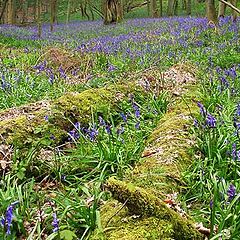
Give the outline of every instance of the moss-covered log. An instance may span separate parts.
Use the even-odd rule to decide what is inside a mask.
[[[108,190],[110,190],[113,195],[113,197],[122,203],[126,203],[126,205],[131,213],[134,214],[147,217],[154,216],[161,220],[165,220],[168,222],[170,222],[174,231],[173,235],[175,239],[182,240],[186,240],[203,239],[203,236],[194,228],[193,224],[190,220],[182,218],[180,215],[173,210],[167,207],[165,203],[155,196],[143,189],[116,179],[112,177],[108,181],[106,186]]]
[[[22,113],[11,116],[7,115],[8,110],[0,112],[0,116],[4,115],[8,116],[0,121],[0,144],[5,144],[7,145],[15,143],[20,147],[24,147],[36,143],[45,145],[49,145],[53,140],[55,145],[61,143],[67,136],[67,132],[72,129],[74,123],[79,122],[82,124],[87,124],[91,119],[93,113],[107,117],[111,107],[111,112],[117,109],[117,103],[128,97],[129,93],[134,92],[136,85],[131,85],[127,86],[121,85],[113,85],[108,87],[103,88],[86,90],[80,93],[68,93],[56,100],[50,103],[48,107],[43,109],[39,109],[36,111],[28,110],[26,114],[26,108],[24,114]],[[138,91],[141,91],[138,85]]]
[[[179,88],[178,93],[172,100],[172,106],[166,114],[161,119],[157,127],[149,137],[147,146],[144,152],[141,161],[130,171],[126,175],[122,182],[111,178],[108,182],[107,187],[113,194],[114,199],[120,201],[123,205],[116,204],[115,200],[111,200],[104,205],[101,210],[103,233],[97,231],[93,234],[92,239],[107,239],[116,240],[122,239],[126,240],[133,239],[159,239],[163,240],[178,239],[204,239],[194,227],[191,221],[183,218],[176,212],[173,209],[169,209],[164,202],[170,194],[181,191],[181,187],[184,183],[181,179],[181,173],[191,164],[192,156],[189,150],[194,142],[187,128],[191,123],[191,116],[198,110],[195,101],[197,89],[195,85],[186,85]]]

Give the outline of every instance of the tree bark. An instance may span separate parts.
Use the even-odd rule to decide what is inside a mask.
[[[2,10],[0,14],[0,20],[3,24],[4,23],[4,19],[3,21],[5,10],[6,12],[8,0],[5,0],[3,4]]]
[[[167,12],[168,16],[173,16],[174,8],[174,4],[175,0],[168,0],[168,7]]]
[[[37,16],[38,30],[38,37],[41,38],[42,34],[42,29],[41,14],[41,0],[37,0]]]
[[[157,4],[156,0],[151,0],[150,4],[151,2],[151,17],[156,18],[158,17]]]
[[[209,23],[213,23],[214,25],[218,25],[218,22],[216,10],[214,0],[206,0],[206,2],[207,16]]]
[[[110,24],[119,22],[123,19],[122,2],[119,0],[104,0],[103,2],[104,20],[104,24]]]
[[[159,0],[159,16],[162,17],[163,15],[163,0]]]
[[[191,2],[192,4],[191,0],[187,0],[186,7],[186,11],[187,15],[191,15],[191,4],[192,6]]]

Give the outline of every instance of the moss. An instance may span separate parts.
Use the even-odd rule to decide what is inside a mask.
[[[188,219],[184,219],[177,213],[171,209],[167,207],[165,203],[158,198],[142,188],[136,187],[132,184],[117,180],[114,178],[110,178],[107,183],[107,189],[110,190],[113,195],[113,197],[122,203],[125,203],[130,213],[143,217],[149,217],[153,216],[160,220],[165,221],[165,225],[172,225],[172,233],[174,238],[179,240],[184,239],[184,240],[191,239],[204,239],[201,235],[194,227],[192,222]]]
[[[143,234],[138,235],[140,231],[144,232],[144,229],[148,229],[149,234],[155,234],[154,228],[149,227],[146,219],[153,221],[153,227],[155,221],[159,221],[159,225],[162,230],[162,235],[156,236],[155,239],[203,239],[201,235],[195,230],[191,221],[186,219],[181,218],[179,214],[168,208],[160,199],[166,199],[166,194],[178,192],[184,184],[181,179],[181,174],[191,162],[191,154],[189,150],[194,142],[189,133],[188,129],[191,122],[191,115],[195,114],[197,110],[195,99],[197,86],[188,86],[184,95],[179,97],[175,97],[172,106],[159,122],[157,127],[148,139],[147,144],[146,151],[150,153],[147,157],[143,157],[133,170],[127,172],[123,182],[111,178],[108,182],[107,186],[112,193],[114,198],[123,203],[127,200],[125,209],[112,218],[108,231],[101,235],[106,239],[149,239]],[[112,212],[117,212],[116,208],[107,203],[107,208],[103,207],[101,211],[103,226],[106,218],[112,215]],[[124,222],[121,220],[133,215],[142,215],[132,223]],[[99,239],[99,233],[95,233],[92,239]],[[166,229],[172,229],[171,234]],[[139,228],[139,231],[134,230]]]
[[[31,112],[27,115],[22,115],[6,120],[0,121],[0,144],[5,143],[10,144],[17,143],[19,147],[25,147],[30,144],[39,143],[46,145],[50,143],[50,137],[54,135],[55,143],[56,145],[65,139],[68,131],[73,128],[73,123],[78,122],[85,124],[91,120],[93,114],[99,114],[103,116],[108,116],[111,107],[111,114],[117,109],[117,103],[121,101],[128,96],[129,93],[135,91],[137,85],[131,84],[127,86],[123,85],[114,85],[104,88],[86,90],[80,93],[68,93],[56,100],[51,104],[49,109],[36,112]],[[48,121],[44,120],[45,116],[48,116]],[[143,91],[140,88],[136,91]]]

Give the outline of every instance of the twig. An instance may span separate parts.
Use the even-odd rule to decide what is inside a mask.
[[[234,10],[240,14],[240,9],[238,9],[238,8],[234,6],[230,3],[224,0],[218,0],[221,2],[227,5]]]
[[[108,220],[105,227],[106,229],[108,225],[114,216],[115,216],[124,208],[128,201],[128,198],[123,204],[120,209],[117,210]]]

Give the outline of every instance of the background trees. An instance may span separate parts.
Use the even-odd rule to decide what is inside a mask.
[[[0,0],[0,22],[10,24],[19,24],[23,25],[28,24],[37,23],[40,15],[44,22],[51,22],[51,30],[53,30],[53,26],[57,21],[64,22],[68,22],[75,19],[92,20],[103,18],[105,24],[115,23],[122,20],[123,15],[134,17],[148,17],[146,16],[154,17],[184,15],[193,15],[197,14],[205,15],[204,8],[204,0],[49,0]],[[206,4],[207,16],[212,23],[217,21],[216,7],[213,0],[205,0]],[[226,3],[220,3],[218,16],[224,16],[226,8]],[[238,0],[229,0],[232,4],[236,6]],[[233,10],[234,18],[235,20],[237,16],[237,12]]]

